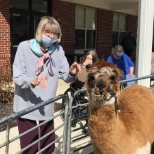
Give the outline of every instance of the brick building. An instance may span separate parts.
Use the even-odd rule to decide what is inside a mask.
[[[39,21],[42,16],[46,15],[50,15],[56,18],[59,22],[61,26],[63,35],[61,43],[66,53],[69,62],[71,63],[75,60],[79,61],[83,54],[89,50],[96,50],[99,56],[106,58],[110,55],[113,45],[120,44],[122,39],[126,32],[131,32],[136,39],[137,35],[137,23],[138,19],[137,15],[108,10],[90,6],[89,8],[88,3],[86,6],[59,0],[37,0],[37,4],[35,0],[0,0],[0,66],[10,62],[13,63],[14,57],[18,45],[22,40],[30,39],[34,37],[36,28]]]

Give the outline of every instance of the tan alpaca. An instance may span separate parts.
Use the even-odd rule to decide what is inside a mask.
[[[118,80],[120,75],[119,69],[113,64],[101,61],[94,64],[89,70],[88,77],[86,83],[89,102],[89,116],[88,123],[90,135],[95,153],[96,154],[150,154],[151,145],[154,141],[154,95],[152,91],[144,86],[136,85],[128,87],[123,90],[119,93],[119,84]],[[118,108],[120,108],[120,112],[119,112]],[[115,100],[117,96],[117,101]]]

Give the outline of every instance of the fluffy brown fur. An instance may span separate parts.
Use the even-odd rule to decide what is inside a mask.
[[[154,140],[154,96],[153,92],[149,89],[143,86],[137,85],[131,86],[126,88],[119,93],[119,81],[118,83],[120,73],[119,69],[114,65],[103,61],[99,61],[94,64],[89,70],[87,81],[86,83],[89,101],[89,116],[88,123],[90,135],[94,149],[96,154],[150,154],[150,146],[145,149],[146,145],[151,145]],[[117,113],[114,105],[115,97],[108,97],[114,93],[117,95],[117,101],[119,105],[121,113]]]

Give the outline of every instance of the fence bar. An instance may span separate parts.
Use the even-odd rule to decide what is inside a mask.
[[[64,154],[68,153],[67,152],[68,140],[68,136],[67,138],[68,134],[68,118],[67,117],[69,116],[68,111],[69,98],[65,95],[65,97],[64,98],[67,103],[65,105],[64,119],[65,119],[64,125],[63,136],[63,150],[62,150]]]
[[[70,96],[68,107],[68,112],[67,117],[68,115],[67,119],[68,129],[67,128],[68,133],[67,136],[67,140],[66,153],[69,154],[70,154],[70,149],[71,145],[70,147],[71,143],[71,125],[72,111],[72,107],[73,101],[76,95],[80,92],[84,92],[87,90],[85,89],[80,89],[76,91],[75,91],[73,95]]]
[[[12,114],[11,115],[1,119],[0,121],[0,125],[1,125],[7,122],[7,121],[17,119],[17,118],[22,116],[35,110],[41,107],[45,106],[58,100],[66,96],[64,94],[60,94],[62,95],[57,96],[54,98],[52,98],[48,100],[34,106],[32,106],[26,109],[16,113]]]
[[[140,77],[132,79],[125,80],[121,80],[120,83],[126,83],[127,82],[140,80],[154,77],[154,75],[148,75],[146,76]]]
[[[79,137],[71,139],[71,133],[77,130],[82,129],[82,127],[78,128],[77,128],[72,131],[71,127],[72,115],[72,109],[74,109],[77,107],[84,107],[88,106],[88,103],[81,104],[75,105],[73,107],[73,102],[76,97],[79,93],[86,92],[86,89],[80,89],[76,91],[71,95],[70,94],[70,98],[64,94],[62,94],[53,98],[31,107],[16,113],[10,115],[1,119],[0,120],[0,125],[5,124],[7,125],[6,132],[6,140],[2,145],[1,143],[0,148],[6,146],[5,153],[6,154],[8,154],[9,150],[9,144],[29,132],[39,127],[52,119],[47,120],[39,124],[33,128],[11,139],[9,139],[10,137],[10,121],[18,118],[39,108],[47,105],[56,101],[60,99],[65,99],[66,104],[65,105],[65,113],[64,111],[54,116],[54,119],[59,116],[63,114],[64,114],[64,123],[59,125],[57,128],[52,131],[41,137],[37,140],[20,151],[17,153],[20,153],[30,147],[34,144],[38,142],[59,129],[64,126],[63,133],[63,135],[62,135],[54,140],[54,141],[47,146],[37,152],[38,154],[43,152],[45,150],[50,146],[55,143],[59,140],[63,138],[63,144],[54,151],[54,154],[62,148],[62,153],[65,154],[70,154],[73,152],[79,151],[80,150],[86,147],[91,145],[91,143],[89,143],[86,145],[84,145],[71,151],[71,144],[75,141],[77,141],[88,136],[89,135],[83,135]],[[127,82],[140,80],[150,78],[154,78],[154,74],[151,75],[149,75],[132,79],[119,81],[121,82],[119,83],[125,83]],[[81,116],[77,118],[82,118],[86,116]]]
[[[10,122],[8,120],[7,124],[6,135],[6,146],[5,153],[7,154],[9,151],[9,143],[10,129]]]

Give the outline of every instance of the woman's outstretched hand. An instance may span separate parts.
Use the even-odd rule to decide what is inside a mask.
[[[76,62],[74,62],[70,67],[70,72],[72,75],[76,75],[77,73],[81,71],[81,67],[80,64],[79,64]]]

